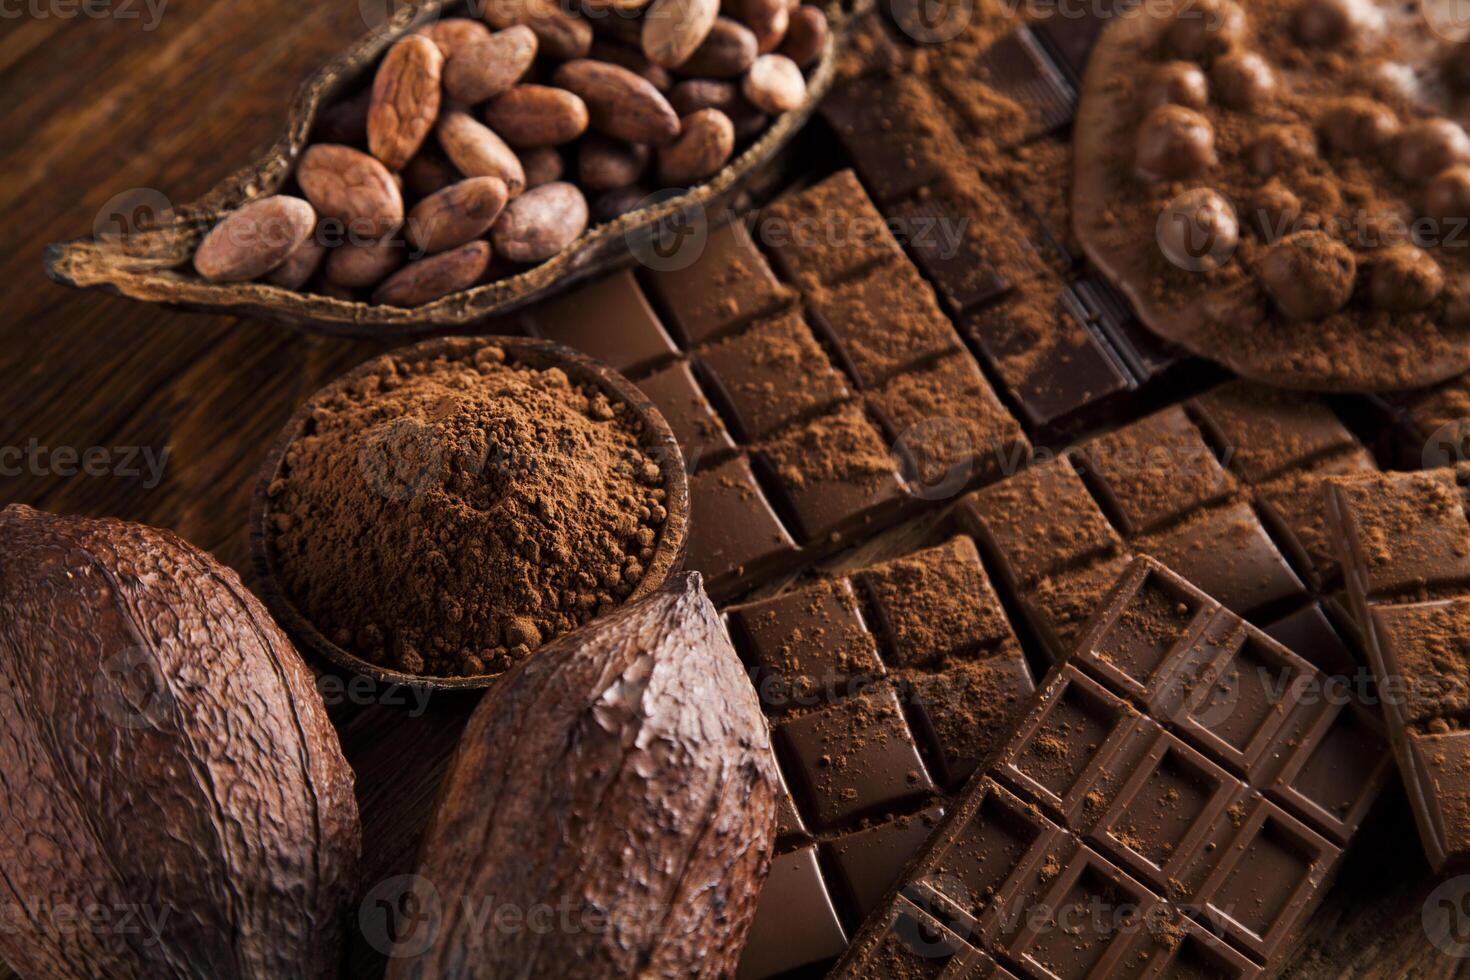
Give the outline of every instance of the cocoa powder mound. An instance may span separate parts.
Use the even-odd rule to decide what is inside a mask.
[[[411,361],[389,354],[345,386],[320,397],[301,435],[289,447],[271,488],[273,548],[282,583],[298,607],[327,638],[368,661],[415,674],[470,676],[501,672],[540,646],[618,605],[634,590],[651,559],[666,515],[661,469],[639,446],[640,421],[601,392],[574,384],[562,370],[515,364],[495,345],[460,356]]]

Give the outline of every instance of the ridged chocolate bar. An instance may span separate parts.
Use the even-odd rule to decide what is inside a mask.
[[[711,595],[727,599],[925,508],[934,508],[1025,463],[1030,442],[995,394],[926,283],[850,172],[842,172],[767,208],[760,245],[739,220],[715,229],[687,268],[618,273],[526,314],[527,330],[603,358],[632,377],[669,419],[693,474],[689,565],[703,572]]]
[[[777,856],[740,967],[741,978],[762,978],[830,963],[845,950],[847,937],[879,901],[954,797],[1013,721],[1033,690],[1032,675],[999,598],[989,583],[972,540],[956,537],[940,545],[836,579],[820,581],[783,595],[729,608],[725,614],[732,639],[746,662],[771,725],[778,764],[789,791],[780,810]]]
[[[1101,596],[1134,553],[1157,558],[1321,668],[1335,674],[1356,674],[1361,662],[1354,623],[1341,594],[1341,574],[1327,526],[1322,487],[1331,476],[1376,471],[1374,459],[1323,400],[1234,381],[1090,440],[967,497],[959,507],[961,523],[984,544],[1008,590],[1018,596],[1029,621],[1055,659],[1066,653]]]
[[[839,978],[1015,976],[1058,978],[1194,975],[1247,978],[1272,971],[1322,897],[1351,839],[1392,770],[1388,747],[1376,719],[1340,695],[1334,681],[1162,566],[1142,557],[1129,565],[1088,626],[1073,655],[1050,672],[1024,715],[929,840],[881,911],[869,919],[832,975]]]
[[[1378,683],[1386,722],[1426,855],[1437,873],[1470,865],[1470,646],[1470,515],[1466,497],[1470,467],[1414,473],[1388,473],[1334,483],[1329,489],[1331,508],[1355,612],[1367,635],[1367,649]]]

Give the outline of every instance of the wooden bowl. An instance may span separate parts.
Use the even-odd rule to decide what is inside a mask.
[[[689,493],[686,469],[679,446],[666,420],[639,389],[613,369],[564,346],[548,341],[515,337],[487,336],[433,339],[371,359],[317,391],[299,407],[277,436],[262,466],[254,492],[250,525],[251,545],[259,593],[280,624],[304,650],[337,667],[388,684],[437,691],[462,691],[482,689],[492,684],[499,674],[453,677],[413,674],[380,666],[357,656],[325,637],[295,603],[277,573],[268,488],[278,478],[287,447],[300,435],[314,405],[373,372],[383,356],[422,362],[443,355],[468,356],[488,345],[503,348],[508,361],[540,368],[560,367],[574,383],[601,390],[612,402],[626,404],[644,428],[638,444],[661,467],[667,517],[643,577],[624,602],[632,602],[655,591],[683,566],[689,515]]]
[[[470,325],[493,315],[503,314],[623,263],[636,249],[651,247],[660,225],[701,209],[710,215],[731,205],[742,186],[805,124],[833,80],[838,52],[857,14],[873,0],[832,0],[827,10],[831,27],[823,56],[808,73],[808,95],[801,107],[778,118],[763,134],[707,182],[600,225],[593,225],[556,257],[510,277],[489,282],[412,309],[343,300],[319,294],[289,290],[262,282],[210,283],[194,275],[190,263],[200,239],[221,218],[249,201],[279,192],[289,182],[320,110],[351,90],[371,70],[391,43],[456,5],[445,0],[423,0],[403,6],[385,25],[367,34],[305,81],[293,100],[285,133],[261,159],[228,177],[199,200],[173,208],[160,227],[55,243],[46,250],[46,269],[52,279],[69,286],[98,289],[135,299],[193,310],[258,317],[294,325],[309,332],[352,337],[411,337]]]

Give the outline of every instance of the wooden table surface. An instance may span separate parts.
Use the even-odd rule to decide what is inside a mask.
[[[42,465],[3,475],[3,502],[22,502],[57,512],[112,515],[173,529],[249,577],[246,518],[252,483],[267,443],[298,402],[335,374],[391,345],[312,338],[259,322],[173,312],[54,285],[44,275],[41,258],[47,243],[87,233],[114,194],[132,188],[153,188],[174,202],[188,201],[255,156],[279,134],[290,93],[311,68],[363,31],[363,16],[388,0],[333,0],[305,4],[280,0],[197,0],[165,4],[156,22],[142,0],[112,0],[115,16],[88,17],[66,0],[14,5],[0,22],[0,199],[5,247],[0,252],[1,447],[19,447]],[[1470,976],[1469,962],[1440,952],[1425,937],[1420,911],[1435,882],[1420,855],[1402,795],[1395,787],[1361,840],[1291,970],[1298,976]],[[435,704],[425,715],[389,705],[333,706],[358,780],[366,830],[365,885],[412,868],[415,841],[468,706]],[[161,482],[142,474],[68,475],[51,453],[103,446],[121,464],[134,446],[167,456]],[[851,562],[907,547],[934,531],[932,521],[890,536]],[[351,977],[366,977],[381,967],[360,942],[352,952]]]

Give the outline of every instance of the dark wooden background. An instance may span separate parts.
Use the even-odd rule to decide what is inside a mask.
[[[67,16],[67,0],[43,0],[0,22],[0,285],[1,447],[149,448],[168,455],[162,482],[148,487],[144,476],[31,473],[0,476],[4,503],[22,502],[58,512],[111,515],[171,528],[249,577],[246,518],[253,480],[267,443],[297,403],[328,379],[390,344],[316,339],[263,323],[168,311],[53,285],[44,275],[41,256],[47,243],[88,233],[108,199],[129,188],[152,188],[173,202],[187,202],[254,157],[278,135],[293,88],[314,66],[363,31],[363,13],[387,0],[172,0],[154,28],[141,0],[113,0],[109,17]],[[1470,961],[1447,956],[1428,942],[1420,921],[1423,900],[1436,883],[1420,855],[1401,793],[1394,789],[1364,836],[1291,968],[1294,976],[1470,976]],[[358,778],[366,830],[365,885],[411,868],[417,836],[468,705],[441,702],[417,719],[398,706],[341,704],[332,707]],[[931,521],[893,534],[844,564],[909,547],[935,529]],[[374,973],[374,955],[359,942],[351,959],[354,979]]]

